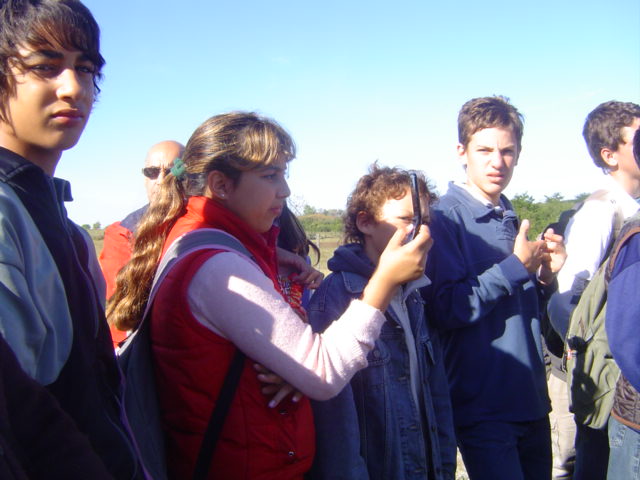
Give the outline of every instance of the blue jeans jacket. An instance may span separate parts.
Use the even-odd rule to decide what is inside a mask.
[[[313,402],[317,441],[317,452],[310,478],[353,479],[453,479],[455,473],[456,449],[448,386],[443,365],[441,347],[436,333],[426,324],[423,299],[415,290],[408,295],[405,303],[416,342],[422,389],[418,406],[413,399],[410,380],[409,357],[403,329],[395,312],[390,307],[385,314],[387,318],[375,347],[368,355],[369,366],[356,374],[350,383],[337,397],[325,402]],[[323,330],[345,310],[352,299],[360,297],[373,269],[359,245],[348,245],[339,249],[329,265],[332,270],[350,268],[359,272],[339,271],[328,276],[312,297],[309,308],[310,322],[316,331]]]

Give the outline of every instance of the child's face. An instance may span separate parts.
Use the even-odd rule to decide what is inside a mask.
[[[263,233],[270,229],[275,219],[281,215],[286,198],[291,194],[286,179],[286,169],[287,165],[285,160],[279,160],[270,165],[242,173],[237,184],[233,185],[229,181],[224,198],[220,199],[228,208],[251,226],[256,232]]]
[[[462,145],[458,145],[458,154],[462,162],[466,167],[467,185],[474,189],[494,205],[498,205],[500,195],[510,182],[519,154],[515,135],[511,129],[497,128],[488,128],[477,131],[473,134],[466,148]]]
[[[55,159],[54,167],[62,151],[74,146],[79,139],[89,117],[94,99],[94,65],[82,52],[66,50],[62,48],[45,47],[35,49],[22,47],[19,51],[25,64],[24,71],[16,65],[11,66],[11,74],[14,75],[15,94],[7,99],[7,122],[0,121],[0,143],[5,147],[44,167],[41,163]]]
[[[410,188],[408,186],[404,194],[400,199],[388,198],[380,208],[376,220],[363,225],[358,225],[359,229],[364,233],[365,239],[364,238],[365,251],[373,263],[377,264],[379,257],[398,228],[405,228],[412,223],[413,217],[413,206]],[[422,215],[423,223],[427,224],[429,220],[429,208],[427,196],[421,198]]]

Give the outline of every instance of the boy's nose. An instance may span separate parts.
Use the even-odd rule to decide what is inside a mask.
[[[501,167],[504,163],[503,155],[499,151],[495,151],[492,155],[491,160],[491,165],[496,168],[497,168]]]
[[[72,68],[67,68],[62,71],[58,77],[59,84],[57,92],[60,98],[71,98],[76,99],[86,92],[84,92],[85,88],[86,88],[80,80],[77,72]]]

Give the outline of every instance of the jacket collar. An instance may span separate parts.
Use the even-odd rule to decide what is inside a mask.
[[[496,207],[488,203],[483,203],[462,186],[450,181],[447,194],[452,196],[457,199],[462,200],[476,220],[480,220],[492,216],[499,217],[505,220],[511,220],[516,221],[517,217],[510,202],[505,195],[500,194],[500,207]]]
[[[34,170],[35,171],[40,171],[44,176],[44,171],[38,166],[19,155],[3,147],[0,147],[0,181],[7,183],[17,176],[26,171]]]
[[[3,147],[0,147],[0,181],[7,183],[13,183],[20,184],[20,177],[23,175],[32,175],[39,177],[47,183],[51,184],[59,203],[73,201],[70,183],[66,180],[49,176],[38,166],[19,155]]]

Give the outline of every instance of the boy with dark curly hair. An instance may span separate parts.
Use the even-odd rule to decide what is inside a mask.
[[[328,479],[339,478],[397,479],[426,478],[437,480],[454,480],[456,454],[447,381],[445,377],[439,340],[431,325],[426,323],[423,302],[417,289],[427,284],[429,280],[425,276],[404,286],[397,292],[385,314],[387,319],[373,350],[368,356],[368,367],[356,374],[348,386],[336,397],[328,401],[313,403],[317,437],[317,451],[312,478]],[[344,218],[345,244],[337,249],[328,263],[331,273],[314,294],[309,305],[309,319],[315,330],[322,331],[342,314],[352,299],[359,298],[378,262],[381,253],[397,228],[403,228],[412,222],[413,210],[409,171],[372,165],[369,173],[361,178],[349,198]],[[428,223],[430,205],[436,198],[422,175],[418,174],[423,222]]]

